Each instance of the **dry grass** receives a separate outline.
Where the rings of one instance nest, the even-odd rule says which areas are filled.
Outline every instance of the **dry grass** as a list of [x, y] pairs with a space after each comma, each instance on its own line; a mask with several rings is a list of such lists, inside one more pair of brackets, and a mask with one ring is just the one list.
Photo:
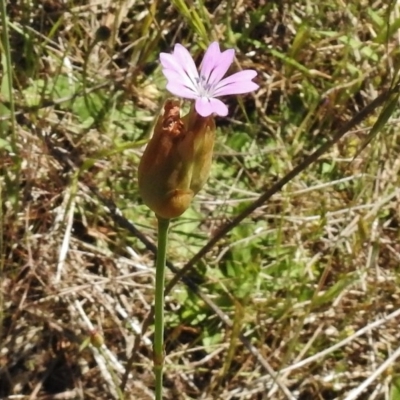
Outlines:
[[[399, 334], [400, 309], [399, 162], [400, 141], [396, 92], [386, 99], [387, 113], [377, 109], [316, 161], [238, 225], [228, 225], [272, 185], [333, 136], [335, 132], [387, 88], [398, 72], [400, 36], [397, 31], [400, 7], [396, 2], [339, 1], [302, 2], [236, 1], [164, 1], [78, 2], [41, 1], [29, 3], [18, 0], [7, 2], [15, 116], [7, 89], [6, 51], [2, 51], [0, 123], [1, 196], [0, 399], [153, 399], [152, 326], [145, 322], [153, 301], [155, 220], [137, 196], [136, 171], [142, 148], [165, 94], [157, 59], [160, 51], [169, 51], [175, 42], [185, 43], [199, 60], [208, 41], [218, 39], [224, 47], [236, 47], [239, 68], [256, 68], [261, 89], [253, 95], [229, 99], [230, 117], [219, 121], [218, 142], [212, 176], [190, 211], [173, 223], [168, 266], [176, 272], [226, 228], [221, 238], [202, 256], [167, 296], [165, 399], [347, 399], [400, 399]], [[373, 140], [360, 152], [367, 139]]]

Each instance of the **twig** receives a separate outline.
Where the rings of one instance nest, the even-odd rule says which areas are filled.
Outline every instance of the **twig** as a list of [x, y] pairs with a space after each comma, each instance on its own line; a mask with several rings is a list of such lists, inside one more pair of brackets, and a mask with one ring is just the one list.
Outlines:
[[75, 201], [73, 195], [69, 192], [66, 203], [69, 204], [69, 208], [67, 218], [67, 222], [66, 224], [64, 237], [60, 249], [57, 266], [55, 279], [54, 280], [55, 283], [59, 283], [61, 276], [65, 260], [69, 249], [69, 245], [70, 241], [73, 222], [74, 213], [75, 209]]
[[387, 360], [382, 363], [380, 367], [379, 367], [360, 385], [356, 389], [352, 390], [348, 396], [343, 400], [356, 400], [360, 398], [359, 395], [361, 395], [363, 391], [387, 369], [390, 365], [396, 361], [396, 359], [400, 357], [400, 346]]
[[[104, 378], [108, 384], [112, 393], [113, 393], [114, 397], [118, 399], [118, 391], [111, 374], [107, 367], [107, 362], [101, 354], [101, 353], [98, 349], [91, 345], [89, 345], [93, 355], [102, 374]], [[90, 332], [94, 331], [94, 328], [90, 320], [83, 309], [81, 303], [77, 300], [70, 304], [77, 310], [80, 316], [85, 324], [87, 328]]]
[[382, 325], [396, 317], [400, 316], [400, 308], [392, 313], [384, 317], [365, 326], [356, 332], [352, 335], [330, 347], [322, 351], [295, 364], [285, 368], [280, 371], [284, 373], [298, 369], [327, 355], [352, 342], [356, 338], [365, 334], [371, 330]]

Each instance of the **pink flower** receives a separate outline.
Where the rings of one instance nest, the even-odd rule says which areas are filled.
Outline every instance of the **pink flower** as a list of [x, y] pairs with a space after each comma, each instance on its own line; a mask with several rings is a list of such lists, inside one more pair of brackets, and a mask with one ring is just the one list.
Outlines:
[[162, 65], [162, 71], [168, 82], [166, 87], [168, 91], [177, 96], [182, 98], [195, 100], [195, 109], [200, 116], [206, 117], [214, 113], [220, 116], [226, 116], [228, 113], [228, 107], [220, 100], [217, 97], [228, 95], [242, 94], [254, 91], [260, 86], [251, 81], [258, 73], [254, 70], [243, 70], [223, 79], [234, 59], [234, 49], [229, 49], [221, 52], [217, 42], [212, 42], [208, 48], [204, 56], [200, 69], [200, 76], [192, 58], [187, 49], [180, 44], [175, 44], [173, 54], [164, 53], [160, 53], [160, 61]]

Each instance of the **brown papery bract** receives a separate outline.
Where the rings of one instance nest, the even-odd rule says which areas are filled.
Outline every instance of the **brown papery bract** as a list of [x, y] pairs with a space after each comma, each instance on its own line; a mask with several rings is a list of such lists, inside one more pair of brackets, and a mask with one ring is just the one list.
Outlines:
[[167, 100], [164, 106], [164, 113], [158, 118], [153, 135], [148, 144], [140, 161], [138, 173], [140, 193], [145, 204], [160, 217], [168, 219], [180, 216], [190, 205], [193, 198], [203, 187], [208, 177], [212, 160], [215, 132], [215, 123], [213, 117], [200, 117], [193, 108], [181, 119], [179, 101], [175, 100]]

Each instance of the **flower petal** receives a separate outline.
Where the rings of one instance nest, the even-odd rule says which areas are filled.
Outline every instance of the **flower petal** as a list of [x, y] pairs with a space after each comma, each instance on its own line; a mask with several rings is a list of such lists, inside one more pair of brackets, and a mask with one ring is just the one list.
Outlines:
[[175, 81], [171, 81], [166, 85], [166, 89], [172, 94], [182, 98], [191, 99], [197, 99], [199, 98], [198, 94], [194, 92], [189, 88], [182, 84]]
[[162, 71], [164, 75], [167, 79], [169, 84], [170, 83], [175, 83], [185, 87], [189, 89], [195, 94], [197, 93], [197, 87], [190, 79], [186, 74], [187, 73], [179, 73], [178, 71], [171, 69], [163, 69]]
[[174, 55], [165, 53], [160, 53], [160, 61], [163, 67], [162, 71], [167, 70], [171, 70], [175, 71], [178, 75], [183, 77], [184, 76], [189, 78], [187, 79], [193, 79], [189, 77], [187, 73], [184, 69], [182, 65], [177, 59]]
[[218, 97], [220, 96], [231, 95], [243, 94], [252, 92], [258, 89], [259, 85], [251, 81], [250, 82], [246, 81], [248, 82], [238, 82], [227, 85], [220, 89], [219, 89], [213, 93], [213, 96]]
[[228, 77], [223, 79], [218, 86], [218, 88], [222, 84], [226, 82], [227, 83], [233, 83], [243, 81], [250, 81], [257, 76], [257, 72], [254, 70], [250, 69], [246, 69], [233, 74]]
[[207, 82], [212, 72], [218, 64], [219, 60], [221, 54], [218, 42], [214, 42], [209, 45], [209, 46], [206, 51], [201, 64], [200, 70], [200, 74]]
[[181, 67], [194, 82], [199, 79], [199, 75], [196, 66], [190, 54], [186, 48], [180, 44], [175, 44], [173, 55], [174, 56], [176, 61], [181, 65]]
[[253, 70], [243, 70], [228, 77], [220, 81], [215, 88], [213, 92], [213, 96], [218, 96], [247, 93], [258, 89], [259, 85], [251, 81], [257, 74], [257, 72]]
[[195, 100], [195, 108], [199, 115], [205, 117], [215, 114], [225, 117], [228, 113], [228, 108], [222, 101], [216, 98], [220, 96], [247, 93], [257, 89], [260, 86], [251, 80], [258, 74], [255, 70], [247, 70], [241, 71], [229, 77], [225, 78], [224, 77], [233, 61], [235, 52], [232, 48], [221, 52], [218, 42], [213, 42], [207, 49], [202, 62], [199, 75], [195, 63], [187, 49], [180, 44], [176, 44], [172, 54], [160, 53], [160, 60], [162, 67], [162, 72], [168, 81], [167, 88], [170, 92], [178, 97]]
[[228, 108], [223, 102], [218, 99], [213, 98], [201, 97], [196, 100], [195, 104], [195, 108], [198, 114], [203, 117], [207, 117], [213, 113], [215, 113], [220, 116], [226, 116], [228, 113]]
[[176, 71], [183, 71], [182, 67], [180, 65], [172, 54], [164, 53], [160, 53], [159, 59], [161, 64], [164, 69], [172, 69]]
[[223, 77], [226, 73], [231, 65], [233, 61], [235, 52], [233, 49], [229, 49], [221, 53], [218, 59], [217, 64], [213, 70], [207, 82], [213, 85], [218, 84], [218, 83]]

